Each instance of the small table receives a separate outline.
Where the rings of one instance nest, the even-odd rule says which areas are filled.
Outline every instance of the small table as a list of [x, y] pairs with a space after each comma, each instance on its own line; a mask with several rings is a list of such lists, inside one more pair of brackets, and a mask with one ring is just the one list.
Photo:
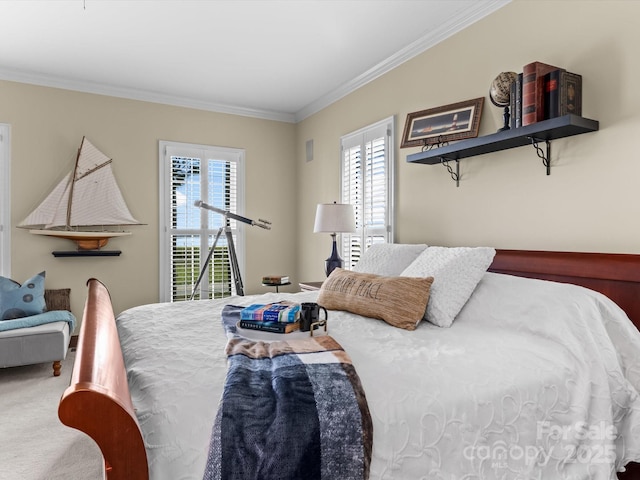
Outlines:
[[319, 291], [323, 283], [323, 281], [319, 281], [317, 282], [300, 282], [299, 284], [301, 292], [302, 291]]
[[279, 293], [279, 287], [282, 286], [286, 286], [291, 284], [291, 282], [281, 283], [267, 283], [263, 282], [262, 285], [262, 286], [269, 287], [275, 287], [276, 289], [276, 293]]

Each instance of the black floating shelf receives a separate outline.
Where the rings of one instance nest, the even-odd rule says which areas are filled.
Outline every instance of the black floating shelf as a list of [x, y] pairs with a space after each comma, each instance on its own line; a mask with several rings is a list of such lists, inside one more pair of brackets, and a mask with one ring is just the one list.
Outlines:
[[90, 257], [95, 256], [99, 257], [106, 256], [119, 256], [122, 252], [119, 250], [78, 250], [76, 251], [53, 251], [52, 254], [56, 257]]
[[456, 160], [532, 144], [532, 140], [543, 142], [596, 131], [600, 128], [598, 121], [574, 115], [567, 115], [560, 117], [542, 121], [537, 123], [484, 136], [460, 141], [407, 156], [407, 162], [427, 164], [439, 164], [443, 161]]

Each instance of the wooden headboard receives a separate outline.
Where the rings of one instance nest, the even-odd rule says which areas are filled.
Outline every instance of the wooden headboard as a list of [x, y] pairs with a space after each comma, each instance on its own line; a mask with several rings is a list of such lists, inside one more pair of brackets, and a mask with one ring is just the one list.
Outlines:
[[614, 301], [625, 311], [636, 327], [640, 330], [640, 255], [562, 252], [511, 250], [498, 250], [495, 258], [489, 270], [494, 272], [581, 285], [604, 294]]

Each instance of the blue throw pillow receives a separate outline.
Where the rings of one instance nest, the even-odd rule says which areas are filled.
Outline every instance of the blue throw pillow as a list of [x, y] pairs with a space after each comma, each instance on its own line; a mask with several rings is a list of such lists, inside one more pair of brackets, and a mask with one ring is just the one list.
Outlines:
[[45, 272], [44, 271], [29, 279], [22, 285], [11, 279], [0, 276], [0, 320], [7, 320], [25, 317], [42, 313], [46, 311], [46, 306], [44, 295]]

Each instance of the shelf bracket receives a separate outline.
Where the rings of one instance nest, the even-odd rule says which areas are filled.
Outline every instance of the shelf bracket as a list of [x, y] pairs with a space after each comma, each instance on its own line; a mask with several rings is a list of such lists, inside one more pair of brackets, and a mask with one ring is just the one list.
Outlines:
[[440, 157], [440, 163], [445, 166], [451, 177], [456, 183], [456, 187], [459, 187], [460, 172], [459, 171], [459, 160], [455, 158], [456, 167], [454, 172], [453, 168], [449, 165], [449, 160], [444, 157]]
[[[546, 174], [550, 175], [551, 152], [550, 145], [550, 140], [539, 140], [534, 137], [528, 137], [531, 141], [531, 143], [535, 149], [538, 156], [542, 161], [544, 166], [546, 167]], [[538, 144], [538, 143], [543, 141], [546, 143], [546, 154], [544, 151]]]

